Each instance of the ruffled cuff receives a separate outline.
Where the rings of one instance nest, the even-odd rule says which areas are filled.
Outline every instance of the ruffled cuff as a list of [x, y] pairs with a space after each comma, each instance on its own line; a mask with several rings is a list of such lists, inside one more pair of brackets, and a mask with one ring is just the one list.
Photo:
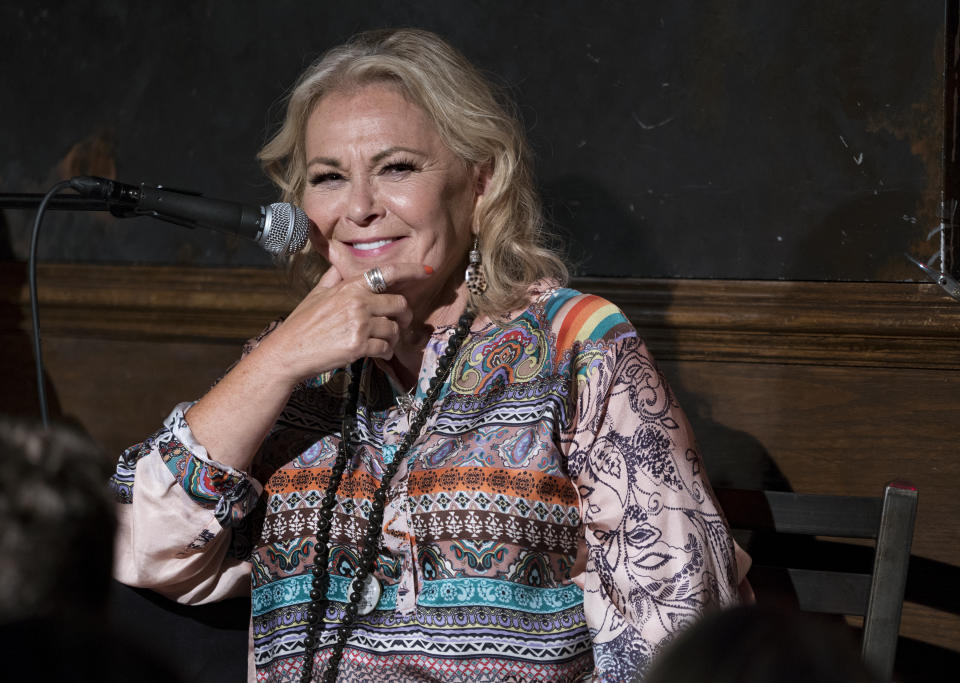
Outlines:
[[262, 491], [260, 483], [245, 473], [212, 460], [203, 446], [196, 440], [185, 418], [185, 414], [193, 404], [181, 403], [175, 407], [164, 423], [164, 428], [169, 431], [170, 438], [159, 444], [159, 452], [166, 466], [190, 498], [200, 505], [213, 510], [216, 518], [223, 527], [235, 526], [254, 507]]
[[143, 442], [128, 449], [121, 457], [111, 483], [119, 502], [131, 502], [135, 491], [134, 476], [137, 462], [155, 450], [177, 482], [194, 502], [203, 507], [212, 510], [217, 521], [225, 528], [237, 525], [255, 506], [262, 492], [262, 485], [247, 474], [210, 459], [206, 450], [195, 438], [185, 418], [185, 413], [194, 404], [187, 402], [177, 405], [164, 422], [161, 429]]

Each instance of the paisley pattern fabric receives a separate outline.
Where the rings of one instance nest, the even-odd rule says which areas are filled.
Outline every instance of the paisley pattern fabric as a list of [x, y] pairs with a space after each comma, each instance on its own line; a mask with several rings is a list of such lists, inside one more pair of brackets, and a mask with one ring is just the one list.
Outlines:
[[[738, 575], [730, 533], [711, 495], [688, 423], [632, 326], [615, 306], [600, 298], [565, 289], [547, 289], [507, 325], [479, 324], [464, 344], [425, 429], [392, 481], [384, 516], [382, 545], [375, 572], [384, 590], [375, 611], [359, 619], [341, 665], [340, 681], [572, 681], [579, 680], [630, 681], [642, 674], [659, 647], [708, 608], [736, 602]], [[114, 484], [128, 518], [132, 509], [173, 504], [183, 509], [183, 530], [150, 529], [157, 575], [171, 575], [162, 563], [195, 558], [196, 575], [165, 582], [126, 568], [145, 565], [135, 549], [119, 547], [118, 578], [151, 586], [187, 602], [182, 586], [205, 581], [204, 601], [236, 590], [237, 576], [230, 559], [240, 557], [249, 571], [252, 606], [253, 660], [258, 681], [295, 681], [301, 665], [319, 506], [336, 454], [348, 373], [338, 370], [305, 383], [294, 393], [247, 475], [219, 467], [192, 438], [179, 407], [158, 434], [123, 455]], [[378, 363], [367, 360], [362, 374], [357, 433], [351, 438], [353, 457], [338, 492], [330, 533], [330, 601], [315, 670], [323, 670], [364, 538], [373, 493], [408, 426], [409, 417], [395, 405], [399, 389]], [[437, 330], [429, 344], [415, 392], [421, 399], [452, 329]], [[150, 466], [149, 476], [171, 477], [162, 499], [149, 494], [158, 487], [140, 483], [142, 462], [160, 461], [164, 467]], [[221, 529], [211, 533], [211, 513]]]

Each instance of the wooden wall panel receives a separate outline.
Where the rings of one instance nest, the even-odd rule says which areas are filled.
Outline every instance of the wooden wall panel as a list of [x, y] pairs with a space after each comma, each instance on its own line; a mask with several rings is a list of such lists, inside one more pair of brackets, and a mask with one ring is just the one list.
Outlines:
[[240, 354], [240, 346], [234, 342], [208, 343], [139, 341], [108, 339], [53, 337], [45, 345], [45, 359], [62, 413], [68, 420], [79, 422], [111, 453], [118, 454], [125, 448], [155, 431], [176, 403], [198, 399]]
[[[642, 332], [693, 422], [714, 483], [750, 487], [786, 487], [805, 492], [874, 495], [887, 480], [906, 477], [920, 488], [920, 500], [900, 649], [901, 681], [924, 681], [936, 663], [960, 669], [960, 547], [955, 539], [960, 519], [960, 456], [956, 442], [960, 419], [960, 306], [932, 285], [910, 284], [584, 279], [573, 284], [617, 301]], [[293, 306], [282, 279], [275, 272], [252, 269], [181, 269], [166, 267], [48, 265], [41, 269], [41, 307], [49, 382], [63, 414], [81, 424], [113, 453], [153, 431], [175, 402], [198, 397], [237, 356], [242, 340], [258, 332], [264, 323]], [[0, 276], [0, 338], [4, 346], [0, 368], [4, 383], [0, 411], [23, 414], [35, 411], [23, 266], [6, 263]]]

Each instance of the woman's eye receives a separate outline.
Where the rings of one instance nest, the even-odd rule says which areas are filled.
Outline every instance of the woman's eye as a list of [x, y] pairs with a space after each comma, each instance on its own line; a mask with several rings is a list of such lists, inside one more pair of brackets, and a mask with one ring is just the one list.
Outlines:
[[342, 180], [343, 176], [339, 173], [335, 172], [328, 172], [324, 173], [318, 173], [310, 176], [309, 183], [314, 186], [332, 182]]
[[416, 171], [417, 167], [413, 163], [405, 161], [396, 161], [383, 167], [381, 173], [384, 174], [404, 174]]

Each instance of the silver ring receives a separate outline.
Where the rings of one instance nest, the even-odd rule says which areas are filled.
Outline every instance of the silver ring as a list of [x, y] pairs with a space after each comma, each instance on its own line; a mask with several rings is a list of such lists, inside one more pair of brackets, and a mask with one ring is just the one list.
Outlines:
[[384, 278], [382, 272], [379, 267], [375, 267], [368, 270], [363, 273], [364, 280], [371, 291], [376, 294], [382, 294], [388, 289]]

